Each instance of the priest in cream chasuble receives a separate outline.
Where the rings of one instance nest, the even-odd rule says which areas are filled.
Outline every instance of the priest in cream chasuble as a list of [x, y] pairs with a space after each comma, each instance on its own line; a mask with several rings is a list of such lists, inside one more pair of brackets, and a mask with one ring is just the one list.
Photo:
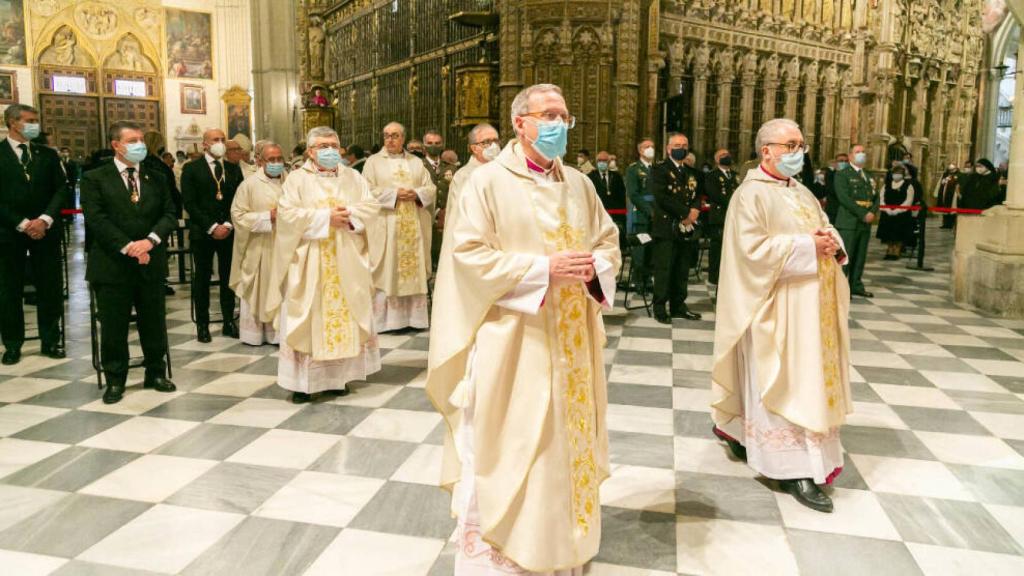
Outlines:
[[588, 177], [561, 163], [569, 115], [559, 89], [551, 84], [524, 89], [512, 104], [518, 139], [509, 143], [496, 160], [476, 169], [458, 195], [458, 215], [452, 235], [452, 248], [441, 255], [433, 302], [435, 322], [431, 331], [427, 393], [448, 424], [441, 484], [453, 492], [452, 511], [458, 518], [458, 548], [454, 573], [460, 576], [497, 573], [582, 574], [583, 566], [598, 553], [601, 529], [599, 486], [609, 473], [606, 419], [607, 398], [603, 354], [606, 339], [601, 311], [611, 309], [620, 259], [617, 228], [604, 210]]
[[261, 154], [257, 161], [258, 170], [239, 186], [232, 203], [231, 216], [235, 231], [231, 274], [229, 284], [240, 300], [240, 340], [247, 344], [259, 346], [265, 343], [278, 344], [272, 321], [260, 322], [271, 285], [271, 266], [273, 258], [276, 214], [278, 202], [282, 194], [282, 184], [285, 177], [282, 151], [278, 145], [270, 143], [261, 148]]
[[278, 385], [294, 392], [293, 402], [307, 401], [310, 394], [329, 390], [345, 390], [346, 382], [363, 379], [380, 369], [380, 358], [372, 313], [372, 288], [366, 232], [374, 223], [378, 208], [366, 182], [359, 173], [341, 165], [337, 134], [329, 128], [319, 127], [309, 131], [306, 163], [288, 175], [277, 211], [277, 234], [274, 263], [274, 288], [264, 314], [275, 320], [280, 338]]
[[427, 305], [428, 283], [431, 273], [431, 242], [436, 188], [422, 161], [417, 157], [404, 150], [405, 129], [401, 124], [391, 123], [384, 128], [384, 148], [365, 162], [362, 174], [368, 182], [374, 197], [381, 206], [382, 216], [368, 232], [374, 287], [374, 313], [377, 329], [382, 332], [409, 328], [425, 329], [429, 327]]
[[716, 314], [715, 353], [712, 373], [714, 434], [728, 443], [735, 457], [743, 459], [758, 473], [780, 481], [780, 487], [806, 506], [825, 512], [832, 511], [832, 501], [817, 485], [830, 483], [840, 471], [844, 460], [838, 431], [852, 407], [849, 383], [849, 289], [840, 269], [846, 255], [840, 238], [811, 192], [793, 178], [803, 166], [804, 140], [798, 126], [790, 120], [772, 120], [759, 129], [756, 142], [762, 160], [759, 168], [750, 170], [733, 197], [725, 224], [721, 274]]

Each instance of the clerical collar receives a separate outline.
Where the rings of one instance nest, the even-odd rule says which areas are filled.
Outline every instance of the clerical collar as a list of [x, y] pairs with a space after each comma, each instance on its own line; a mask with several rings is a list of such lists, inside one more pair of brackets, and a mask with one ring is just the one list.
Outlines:
[[552, 163], [552, 168], [546, 169], [534, 162], [528, 157], [525, 157], [528, 169], [536, 173], [543, 175], [548, 175], [552, 171], [554, 167], [554, 163]]
[[762, 163], [759, 167], [760, 171], [774, 180], [781, 182], [788, 183], [790, 182], [790, 178], [781, 177], [777, 176], [766, 170]]

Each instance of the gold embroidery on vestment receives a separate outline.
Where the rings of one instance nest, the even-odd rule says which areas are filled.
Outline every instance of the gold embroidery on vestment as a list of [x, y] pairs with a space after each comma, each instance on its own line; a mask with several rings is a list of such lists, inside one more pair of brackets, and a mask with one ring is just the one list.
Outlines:
[[[348, 357], [355, 354], [354, 340], [351, 328], [352, 319], [347, 302], [341, 290], [341, 280], [337, 262], [337, 249], [333, 228], [328, 237], [319, 241], [320, 252], [321, 300], [324, 335], [324, 354], [333, 357]], [[334, 197], [319, 202], [318, 207], [332, 209], [342, 205]]]

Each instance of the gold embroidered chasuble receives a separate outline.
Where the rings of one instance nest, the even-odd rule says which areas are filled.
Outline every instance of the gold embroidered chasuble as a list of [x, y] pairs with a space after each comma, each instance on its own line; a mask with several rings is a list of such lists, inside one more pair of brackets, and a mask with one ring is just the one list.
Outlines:
[[[383, 150], [366, 160], [362, 175], [369, 183], [373, 196], [380, 202], [382, 215], [376, 226], [368, 230], [374, 286], [390, 297], [427, 295], [427, 283], [431, 273], [431, 241], [436, 188], [421, 159], [407, 152], [400, 155], [391, 155]], [[414, 189], [422, 202], [422, 207], [414, 201], [396, 201], [392, 210], [389, 198], [396, 188]]]
[[309, 161], [287, 177], [278, 209], [273, 281], [278, 290], [273, 291], [265, 309], [265, 321], [272, 320], [276, 323], [282, 306], [287, 317], [287, 333], [281, 335], [282, 342], [298, 352], [310, 355], [314, 361], [328, 361], [356, 357], [372, 334], [372, 286], [366, 237], [363, 231], [328, 227], [327, 238], [310, 239], [305, 237], [307, 231], [323, 224], [324, 210], [345, 206], [366, 230], [373, 226], [378, 209], [367, 183], [358, 172], [340, 165], [336, 176], [319, 175], [315, 164]]
[[607, 403], [603, 350], [606, 341], [600, 305], [581, 281], [550, 284], [538, 314], [530, 315], [500, 307], [496, 302], [518, 286], [536, 258], [567, 249], [591, 252], [609, 262], [617, 273], [620, 262], [617, 229], [604, 210], [588, 178], [556, 161], [555, 173], [560, 182], [540, 185], [529, 173], [520, 145], [511, 141], [496, 160], [476, 169], [458, 194], [456, 223], [452, 231], [452, 248], [441, 255], [433, 301], [435, 322], [431, 331], [427, 393], [448, 423], [442, 485], [452, 490], [462, 470], [452, 439], [463, 415], [456, 389], [466, 374], [469, 355], [473, 351], [475, 489], [483, 539], [521, 567], [539, 572], [582, 566], [596, 554], [600, 540], [599, 486], [609, 473], [605, 414]]
[[272, 228], [269, 232], [253, 232], [256, 228], [267, 225], [263, 220], [266, 213], [277, 207], [282, 191], [283, 176], [277, 179], [269, 178], [262, 169], [240, 184], [232, 203], [231, 216], [235, 231], [231, 272], [229, 285], [258, 317], [266, 302], [271, 283], [271, 267], [273, 256], [275, 232]]
[[713, 418], [720, 427], [743, 413], [741, 391], [744, 375], [737, 359], [739, 341], [749, 329], [751, 336], [751, 354], [756, 365], [761, 401], [769, 411], [814, 434], [826, 434], [842, 424], [852, 408], [849, 380], [849, 286], [838, 263], [831, 257], [818, 257], [817, 274], [779, 280], [784, 267], [794, 248], [792, 235], [811, 234], [820, 227], [834, 231], [813, 194], [791, 178], [790, 185], [772, 178], [759, 169], [752, 169], [734, 195], [726, 218], [716, 317], [715, 352], [712, 372]]

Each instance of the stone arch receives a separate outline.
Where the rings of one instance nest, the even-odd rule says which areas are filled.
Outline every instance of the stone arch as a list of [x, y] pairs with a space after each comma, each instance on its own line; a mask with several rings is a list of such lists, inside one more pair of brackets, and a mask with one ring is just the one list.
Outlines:
[[55, 25], [50, 33], [42, 35], [45, 44], [37, 49], [35, 60], [37, 64], [51, 66], [68, 66], [88, 68], [96, 67], [98, 59], [87, 44], [81, 40], [79, 33], [71, 23], [66, 21]]

